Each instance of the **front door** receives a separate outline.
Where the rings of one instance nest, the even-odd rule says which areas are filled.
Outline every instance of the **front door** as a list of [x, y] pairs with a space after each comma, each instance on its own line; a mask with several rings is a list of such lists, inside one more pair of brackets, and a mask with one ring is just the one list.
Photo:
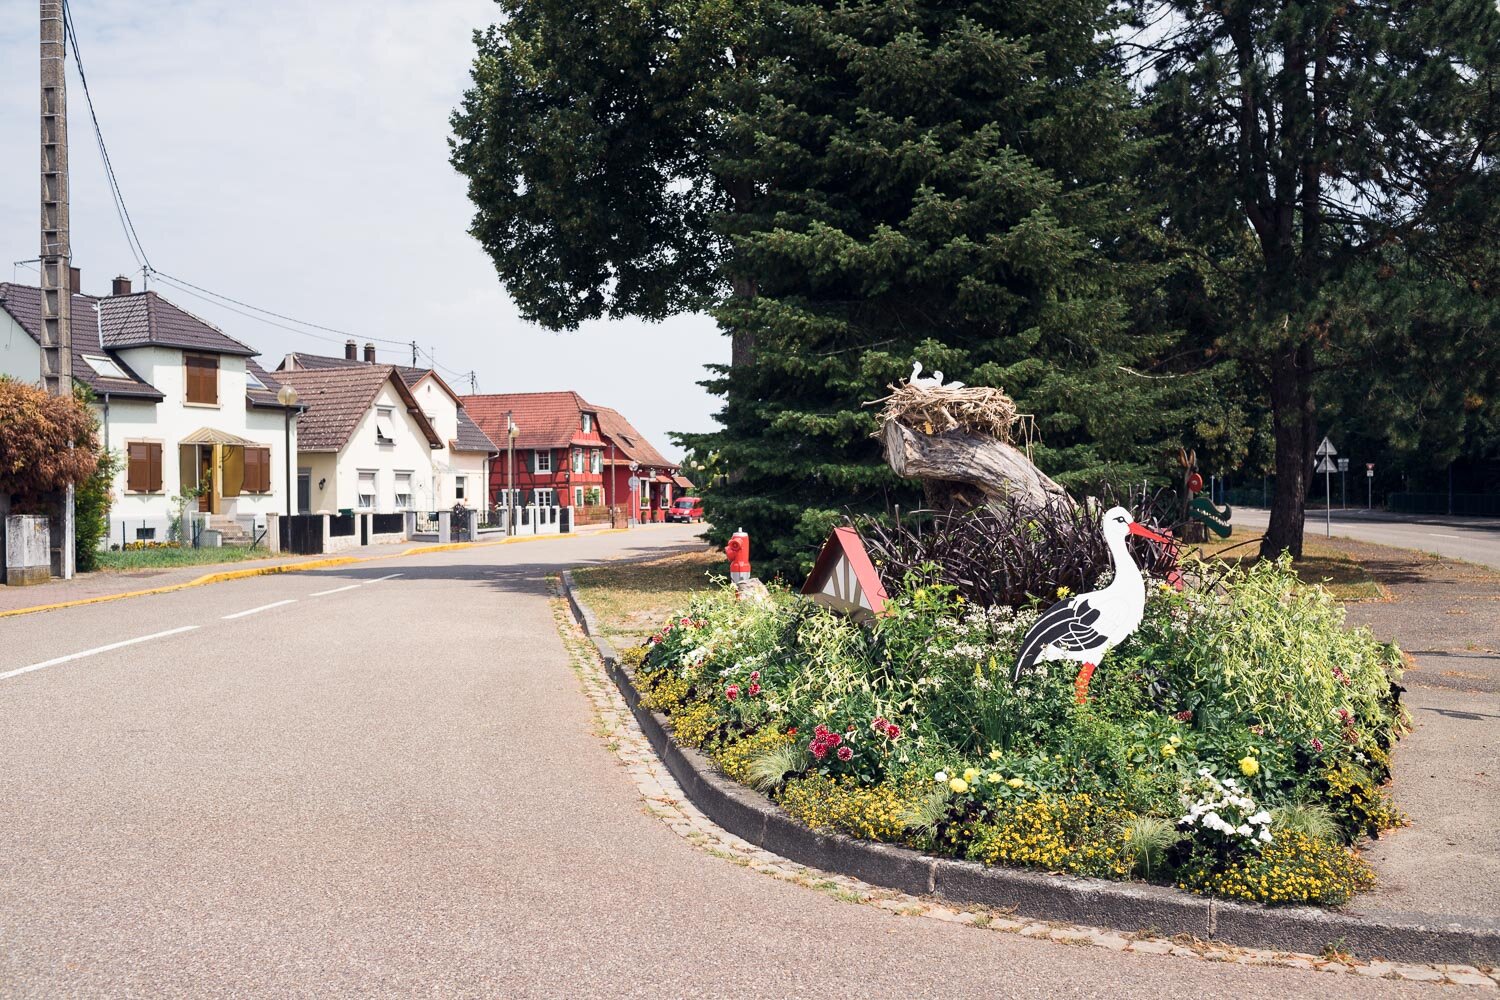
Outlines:
[[198, 511], [203, 512], [212, 512], [212, 497], [214, 477], [213, 460], [213, 447], [204, 445], [199, 447], [199, 476], [198, 481], [203, 490], [198, 499]]

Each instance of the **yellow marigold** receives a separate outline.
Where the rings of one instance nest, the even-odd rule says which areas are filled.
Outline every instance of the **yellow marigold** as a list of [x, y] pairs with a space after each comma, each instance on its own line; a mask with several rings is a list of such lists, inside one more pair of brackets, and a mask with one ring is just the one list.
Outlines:
[[1018, 777], [1013, 777], [1006, 783], [1013, 788], [1021, 788], [1024, 784], [1024, 780]]
[[1253, 776], [1260, 770], [1260, 765], [1257, 759], [1248, 755], [1239, 761], [1239, 766], [1242, 774], [1248, 777]]
[[964, 779], [955, 777], [949, 781], [949, 787], [952, 792], [960, 794], [967, 792], [969, 788], [968, 782]]
[[1162, 745], [1161, 750], [1162, 755], [1168, 757], [1176, 756], [1176, 747], [1169, 743]]

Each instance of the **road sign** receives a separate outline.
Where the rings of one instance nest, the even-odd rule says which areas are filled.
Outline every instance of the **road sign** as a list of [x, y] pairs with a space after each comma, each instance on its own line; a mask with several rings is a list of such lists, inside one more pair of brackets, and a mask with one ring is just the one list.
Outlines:
[[1342, 457], [1337, 460], [1338, 471], [1343, 472], [1347, 472], [1350, 466], [1350, 462], [1348, 458], [1342, 458]]
[[1366, 473], [1367, 477], [1373, 478], [1375, 467], [1374, 463], [1366, 463]]
[[634, 492], [640, 489], [641, 482], [640, 478], [636, 476], [631, 476], [628, 480], [628, 486], [630, 491]]
[[1320, 459], [1314, 470], [1317, 473], [1323, 473], [1327, 474], [1338, 470], [1337, 466], [1331, 458], [1325, 456]]
[[1329, 437], [1325, 436], [1315, 452], [1316, 456], [1321, 457], [1336, 456], [1337, 452]]

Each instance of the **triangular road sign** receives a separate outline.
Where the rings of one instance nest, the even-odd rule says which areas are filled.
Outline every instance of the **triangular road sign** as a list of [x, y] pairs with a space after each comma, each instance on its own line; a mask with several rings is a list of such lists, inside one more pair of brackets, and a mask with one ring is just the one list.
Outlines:
[[1314, 454], [1319, 457], [1332, 456], [1337, 455], [1337, 451], [1328, 436], [1325, 436]]
[[1324, 456], [1313, 470], [1317, 473], [1331, 473], [1337, 471], [1337, 467], [1331, 458]]

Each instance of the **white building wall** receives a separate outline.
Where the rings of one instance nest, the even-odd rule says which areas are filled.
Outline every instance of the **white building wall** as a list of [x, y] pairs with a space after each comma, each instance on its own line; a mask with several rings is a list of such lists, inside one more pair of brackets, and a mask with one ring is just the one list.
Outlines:
[[39, 384], [41, 380], [42, 356], [41, 349], [24, 329], [7, 313], [0, 311], [0, 375], [6, 375], [26, 383]]
[[481, 452], [455, 452], [448, 448], [449, 443], [456, 440], [458, 435], [458, 403], [430, 373], [421, 380], [412, 392], [422, 410], [428, 417], [443, 444], [443, 448], [432, 451], [430, 463], [434, 495], [431, 509], [449, 509], [456, 503], [456, 480], [460, 475], [466, 478], [464, 505], [470, 507], [482, 506], [487, 489], [487, 455]]

